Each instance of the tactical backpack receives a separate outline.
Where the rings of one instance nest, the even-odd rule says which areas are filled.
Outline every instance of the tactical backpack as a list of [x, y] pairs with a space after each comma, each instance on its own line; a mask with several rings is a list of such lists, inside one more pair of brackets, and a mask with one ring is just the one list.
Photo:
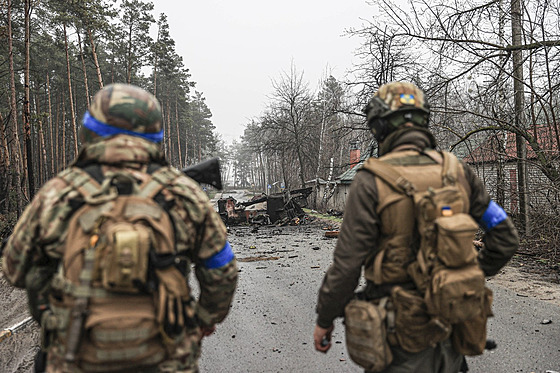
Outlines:
[[164, 166], [152, 174], [130, 171], [110, 171], [102, 175], [101, 186], [87, 171], [74, 167], [60, 173], [59, 177], [66, 181], [71, 189], [79, 191], [79, 206], [71, 216], [59, 269], [52, 282], [53, 294], [50, 298], [51, 311], [44, 314], [42, 323], [46, 339], [50, 339], [59, 357], [70, 363], [76, 364], [85, 371], [106, 371], [158, 364], [166, 358], [183, 331], [184, 327], [194, 315], [189, 305], [190, 295], [185, 276], [176, 265], [177, 261], [174, 223], [170, 215], [154, 198], [181, 174]]
[[[452, 336], [454, 347], [459, 353], [467, 355], [482, 354], [486, 340], [486, 322], [491, 313], [492, 292], [485, 286], [485, 276], [478, 263], [477, 252], [473, 243], [478, 225], [469, 214], [469, 198], [466, 189], [459, 180], [460, 176], [464, 179], [462, 167], [455, 156], [448, 152], [439, 153], [432, 151], [422, 154], [436, 160], [441, 153], [443, 160], [440, 187], [429, 187], [425, 190], [419, 190], [398, 171], [398, 157], [388, 161], [370, 158], [363, 167], [376, 175], [394, 191], [389, 203], [405, 198], [412, 200], [415, 217], [414, 239], [404, 244], [410, 247], [400, 248], [408, 253], [401, 262], [406, 269], [405, 275], [413, 280], [416, 289], [408, 289], [403, 286], [393, 286], [392, 291], [392, 304], [395, 314], [395, 334], [392, 338], [404, 349], [411, 352], [418, 352]], [[381, 283], [383, 269], [383, 258], [395, 243], [381, 244], [381, 251], [373, 260], [373, 273], [377, 283]], [[400, 253], [398, 247], [392, 255]]]

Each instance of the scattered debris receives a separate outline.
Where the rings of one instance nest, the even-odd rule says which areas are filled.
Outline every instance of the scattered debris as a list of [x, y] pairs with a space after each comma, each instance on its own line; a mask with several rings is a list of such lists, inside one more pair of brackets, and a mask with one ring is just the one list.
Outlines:
[[337, 238], [339, 234], [339, 231], [337, 230], [327, 230], [329, 231], [325, 231], [325, 237], [332, 238]]
[[547, 324], [551, 324], [552, 322], [552, 320], [546, 319], [545, 319], [541, 321], [541, 324], [545, 325]]
[[253, 262], [258, 261], [277, 260], [281, 258], [279, 257], [275, 257], [259, 256], [255, 256], [257, 257], [253, 257], [237, 258], [238, 263], [239, 262]]

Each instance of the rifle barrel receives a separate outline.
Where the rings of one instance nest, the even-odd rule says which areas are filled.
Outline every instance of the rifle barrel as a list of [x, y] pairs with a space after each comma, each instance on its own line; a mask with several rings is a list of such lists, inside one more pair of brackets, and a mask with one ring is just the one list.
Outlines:
[[5, 329], [0, 332], [0, 343], [2, 342], [6, 339], [12, 336], [20, 330], [27, 326], [27, 325], [33, 321], [33, 318], [30, 316], [25, 319], [14, 325]]

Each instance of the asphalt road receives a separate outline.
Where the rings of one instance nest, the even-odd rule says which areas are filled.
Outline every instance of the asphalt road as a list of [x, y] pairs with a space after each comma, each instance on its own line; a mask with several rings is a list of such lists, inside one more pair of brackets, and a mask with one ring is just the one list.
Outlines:
[[[333, 346], [327, 355], [315, 352], [312, 339], [315, 317], [314, 310], [318, 288], [325, 272], [330, 264], [336, 239], [326, 239], [319, 223], [293, 227], [262, 226], [254, 233], [254, 227], [235, 227], [230, 230], [229, 239], [239, 261], [240, 275], [238, 288], [230, 314], [224, 324], [218, 326], [216, 333], [203, 341], [203, 350], [200, 364], [201, 372], [245, 372], [249, 373], [272, 372], [363, 372], [349, 358], [346, 352], [343, 326], [337, 321], [333, 337]], [[560, 297], [555, 294], [556, 304], [534, 298], [529, 284], [523, 284], [523, 291], [513, 291], [498, 284], [511, 282], [516, 285], [527, 280], [515, 277], [501, 282], [490, 280], [490, 286], [494, 291], [494, 311], [496, 316], [489, 321], [489, 337], [497, 341], [498, 348], [479, 357], [468, 359], [471, 372], [496, 373], [525, 372], [560, 372]], [[33, 372], [32, 361], [39, 338], [37, 326], [33, 325], [0, 345], [0, 372]], [[0, 275], [0, 319], [2, 326], [12, 325], [26, 316], [27, 303], [24, 291], [12, 289]]]
[[[338, 321], [335, 325], [332, 348], [326, 355], [316, 352], [313, 347], [312, 334], [315, 321], [315, 307], [317, 292], [324, 274], [330, 264], [336, 240], [324, 238], [324, 232], [318, 223], [306, 226], [284, 227], [261, 226], [255, 234], [252, 227], [235, 227], [230, 230], [229, 239], [239, 261], [240, 274], [238, 288], [230, 315], [223, 324], [219, 326], [216, 333], [203, 341], [203, 350], [200, 366], [202, 372], [363, 372], [348, 357], [345, 347], [343, 326]], [[514, 372], [560, 372], [560, 307], [545, 301], [519, 295], [510, 290], [491, 283], [490, 287], [494, 290], [494, 312], [496, 316], [490, 320], [488, 336], [497, 342], [498, 348], [481, 356], [468, 359], [471, 372], [509, 373]]]

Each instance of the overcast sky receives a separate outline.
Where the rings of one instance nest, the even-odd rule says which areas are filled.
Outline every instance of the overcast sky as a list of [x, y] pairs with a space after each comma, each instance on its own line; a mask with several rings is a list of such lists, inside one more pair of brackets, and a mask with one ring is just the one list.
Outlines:
[[365, 18], [370, 18], [374, 9], [363, 0], [287, 0], [279, 1], [257, 0], [208, 0], [196, 1], [154, 0], [156, 20], [161, 12], [167, 14], [172, 38], [176, 41], [176, 52], [182, 56], [186, 67], [190, 69], [191, 79], [197, 83], [196, 90], [203, 92], [206, 101], [213, 114], [212, 120], [224, 140], [229, 143], [243, 134], [244, 126], [263, 112], [272, 90], [271, 79], [279, 79], [282, 71], [289, 72], [292, 60], [298, 71], [304, 73], [304, 79], [310, 83], [310, 88], [315, 89], [319, 80], [329, 71], [338, 79], [342, 79], [354, 60], [354, 51], [359, 44], [359, 39], [343, 36], [345, 29], [360, 26]]

